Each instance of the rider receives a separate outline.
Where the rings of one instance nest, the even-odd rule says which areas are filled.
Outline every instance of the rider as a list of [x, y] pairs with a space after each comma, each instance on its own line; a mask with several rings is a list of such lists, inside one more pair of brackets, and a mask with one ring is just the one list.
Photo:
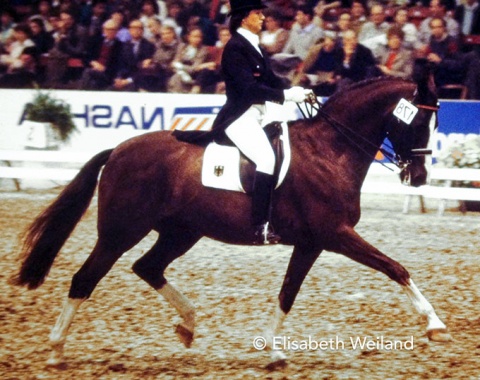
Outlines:
[[232, 35], [224, 50], [222, 57], [222, 72], [225, 83], [227, 100], [214, 122], [209, 137], [213, 139], [224, 133], [239, 148], [242, 153], [256, 164], [256, 169], [252, 200], [252, 210], [253, 224], [256, 228], [254, 244], [277, 244], [280, 240], [280, 236], [276, 235], [270, 223], [270, 215], [271, 199], [275, 184], [274, 179], [275, 155], [263, 128], [262, 122], [265, 115], [265, 101], [281, 103], [285, 101], [303, 102], [311, 91], [298, 87], [294, 87], [284, 90], [285, 86], [283, 81], [272, 72], [267, 53], [259, 47], [259, 37], [265, 17], [262, 11], [265, 7], [260, 0], [230, 0], [231, 8], [230, 31]]

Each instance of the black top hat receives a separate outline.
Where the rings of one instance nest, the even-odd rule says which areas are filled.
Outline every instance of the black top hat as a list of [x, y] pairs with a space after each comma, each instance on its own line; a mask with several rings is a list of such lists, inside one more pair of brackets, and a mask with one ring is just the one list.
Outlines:
[[264, 5], [261, 0], [230, 0], [230, 4], [231, 8], [230, 14], [234, 14], [240, 11], [258, 9], [263, 9], [268, 7]]

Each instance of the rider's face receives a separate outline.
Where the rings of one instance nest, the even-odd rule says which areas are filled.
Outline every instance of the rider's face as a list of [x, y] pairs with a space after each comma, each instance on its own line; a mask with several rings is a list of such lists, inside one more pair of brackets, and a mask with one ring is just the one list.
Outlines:
[[242, 27], [250, 31], [255, 34], [259, 34], [261, 32], [263, 24], [265, 17], [263, 14], [262, 10], [252, 10], [247, 17], [243, 19], [242, 23]]

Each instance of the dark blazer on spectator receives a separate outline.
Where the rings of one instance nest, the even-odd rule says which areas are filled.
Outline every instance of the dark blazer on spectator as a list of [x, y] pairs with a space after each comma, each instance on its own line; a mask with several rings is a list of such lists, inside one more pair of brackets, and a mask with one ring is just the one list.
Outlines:
[[88, 38], [88, 34], [87, 30], [83, 27], [75, 24], [66, 34], [66, 35], [62, 37], [58, 43], [58, 50], [63, 53], [73, 58], [77, 58], [84, 59], [87, 53]]
[[[480, 3], [475, 10], [474, 12], [471, 29], [470, 30], [467, 34], [471, 34], [478, 35], [480, 34]], [[454, 12], [454, 19], [457, 21], [460, 26], [460, 31], [462, 31], [462, 26], [464, 19], [465, 11], [465, 7], [462, 3], [462, 5], [457, 6]]]
[[349, 67], [345, 67], [343, 63], [345, 55], [342, 47], [338, 47], [336, 51], [336, 64], [335, 75], [339, 75], [343, 79], [349, 79], [356, 82], [366, 79], [371, 73], [371, 71], [376, 64], [376, 62], [371, 51], [366, 47], [361, 44], [358, 44], [354, 53], [350, 61]]
[[139, 70], [141, 62], [149, 58], [153, 57], [155, 50], [155, 45], [147, 40], [147, 39], [141, 38], [137, 54], [134, 53], [134, 44], [132, 41], [124, 42], [122, 48], [120, 59], [120, 68], [118, 76], [125, 79], [133, 76]]
[[[105, 75], [109, 82], [113, 80], [116, 76], [120, 68], [122, 48], [122, 42], [115, 38], [112, 42], [111, 50], [110, 50], [105, 66]], [[85, 64], [88, 68], [91, 61], [98, 61], [100, 57], [103, 44], [105, 39], [102, 35], [98, 35], [93, 37], [90, 41], [87, 58]]]

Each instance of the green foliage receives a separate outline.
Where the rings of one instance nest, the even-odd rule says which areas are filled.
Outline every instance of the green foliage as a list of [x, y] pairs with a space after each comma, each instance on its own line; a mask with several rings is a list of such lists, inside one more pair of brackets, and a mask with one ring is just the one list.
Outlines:
[[72, 133], [77, 130], [77, 129], [73, 121], [73, 115], [70, 109], [70, 105], [62, 100], [56, 99], [50, 95], [51, 94], [38, 91], [32, 102], [27, 104], [26, 113], [26, 119], [38, 122], [47, 122], [52, 123], [54, 130], [57, 131], [59, 136], [62, 141], [68, 141]]

